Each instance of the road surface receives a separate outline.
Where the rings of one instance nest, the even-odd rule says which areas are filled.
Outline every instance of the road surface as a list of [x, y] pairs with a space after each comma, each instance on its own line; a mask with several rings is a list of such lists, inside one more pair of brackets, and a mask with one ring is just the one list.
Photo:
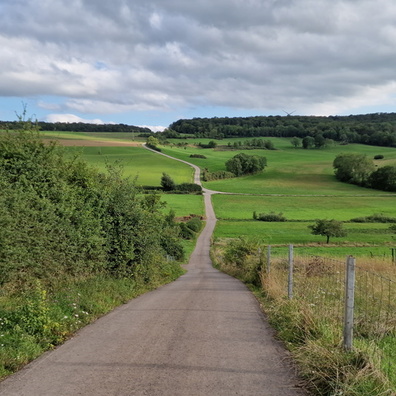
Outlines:
[[134, 395], [165, 396], [228, 396], [232, 395], [293, 396], [305, 394], [296, 386], [297, 380], [292, 369], [288, 366], [285, 351], [273, 338], [273, 332], [264, 317], [255, 298], [241, 282], [214, 269], [209, 258], [210, 240], [216, 221], [211, 202], [211, 192], [206, 190], [205, 201], [207, 212], [207, 222], [187, 267], [187, 273], [174, 282], [137, 298], [122, 306], [78, 332], [74, 337], [58, 348], [45, 354], [14, 375], [0, 383], [0, 396], [73, 396], [77, 395], [98, 396], [130, 396]]

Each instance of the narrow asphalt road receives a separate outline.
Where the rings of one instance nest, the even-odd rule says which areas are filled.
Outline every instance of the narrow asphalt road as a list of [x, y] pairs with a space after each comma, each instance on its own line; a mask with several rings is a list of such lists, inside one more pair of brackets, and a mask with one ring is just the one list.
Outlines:
[[192, 396], [248, 395], [293, 396], [305, 394], [296, 386], [297, 380], [292, 370], [288, 365], [284, 349], [274, 340], [272, 330], [268, 325], [254, 297], [241, 282], [214, 269], [209, 258], [210, 240], [216, 221], [211, 202], [211, 192], [205, 191], [207, 222], [187, 267], [187, 273], [174, 282], [159, 289], [141, 296], [120, 307], [80, 331], [71, 339], [55, 350], [47, 353], [14, 375], [0, 383], [0, 396], [63, 396], [86, 395], [127, 396], [131, 395]]

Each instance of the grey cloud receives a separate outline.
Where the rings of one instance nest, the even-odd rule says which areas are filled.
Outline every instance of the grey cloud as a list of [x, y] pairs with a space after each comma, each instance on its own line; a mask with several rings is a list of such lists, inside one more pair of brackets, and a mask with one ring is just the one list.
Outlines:
[[370, 99], [368, 88], [386, 88], [395, 81], [393, 66], [396, 62], [396, 54], [393, 48], [396, 35], [396, 6], [385, 0], [373, 1], [309, 0], [217, 0], [199, 0], [192, 2], [181, 0], [136, 1], [132, 3], [119, 0], [100, 2], [92, 0], [2, 0], [0, 19], [0, 96], [56, 95], [65, 97], [64, 108], [82, 112], [168, 109], [180, 106], [216, 105], [243, 108], [272, 109], [290, 104], [303, 109], [319, 103], [333, 105], [338, 101], [344, 106], [362, 95]]

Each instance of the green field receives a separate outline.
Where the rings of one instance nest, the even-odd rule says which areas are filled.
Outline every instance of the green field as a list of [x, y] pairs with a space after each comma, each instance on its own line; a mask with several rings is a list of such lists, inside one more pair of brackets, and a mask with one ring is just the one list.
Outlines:
[[[246, 153], [267, 156], [268, 166], [263, 173], [256, 175], [204, 183], [205, 187], [213, 190], [257, 195], [214, 195], [212, 199], [216, 214], [219, 219], [215, 232], [216, 238], [229, 238], [243, 236], [255, 236], [269, 244], [296, 244], [300, 250], [304, 246], [312, 252], [342, 256], [346, 254], [384, 256], [389, 255], [390, 247], [396, 245], [395, 236], [387, 231], [388, 224], [345, 224], [349, 235], [344, 238], [334, 238], [327, 247], [323, 237], [311, 235], [307, 226], [316, 219], [323, 218], [348, 221], [355, 217], [367, 216], [380, 213], [387, 216], [396, 217], [396, 194], [363, 188], [339, 182], [334, 176], [332, 163], [337, 154], [344, 152], [361, 152], [372, 158], [381, 153], [385, 158], [374, 163], [380, 166], [387, 164], [396, 164], [396, 149], [359, 145], [335, 146], [327, 149], [307, 150], [293, 148], [289, 139], [269, 138], [274, 144], [277, 150], [245, 150]], [[137, 183], [143, 185], [160, 185], [161, 172], [166, 172], [178, 183], [192, 181], [192, 169], [186, 165], [148, 151], [141, 147], [65, 147], [71, 153], [76, 151], [81, 152], [83, 158], [100, 169], [105, 171], [106, 163], [119, 163], [123, 166], [125, 176], [137, 177]], [[240, 151], [204, 149], [193, 146], [199, 142], [208, 143], [209, 139], [189, 139], [187, 147], [167, 146], [161, 147], [164, 153], [185, 160], [212, 171], [225, 169], [225, 162]], [[173, 208], [177, 217], [193, 214], [204, 214], [202, 196], [186, 195], [163, 195], [162, 200], [166, 202], [165, 212]], [[58, 133], [61, 138], [103, 141], [110, 140], [118, 140], [125, 141], [131, 138], [130, 134], [120, 134]], [[280, 212], [291, 222], [279, 223], [268, 223], [252, 220], [253, 211], [259, 213]], [[225, 139], [217, 144], [227, 145], [228, 141], [244, 141], [248, 139]], [[205, 154], [208, 159], [190, 158], [191, 154]], [[172, 140], [175, 145], [181, 140]]]
[[[380, 166], [387, 164], [396, 165], [396, 149], [391, 148], [367, 146], [353, 144], [345, 146], [338, 145], [327, 149], [296, 149], [291, 146], [289, 139], [269, 138], [278, 150], [241, 150], [248, 154], [266, 156], [268, 164], [263, 173], [238, 178], [238, 183], [233, 179], [214, 181], [204, 183], [205, 187], [218, 191], [257, 194], [268, 194], [331, 195], [370, 194], [379, 195], [385, 193], [339, 182], [335, 177], [332, 165], [334, 159], [338, 154], [356, 152], [363, 153], [372, 158], [378, 154], [384, 155], [384, 159], [374, 162]], [[163, 148], [163, 152], [176, 157], [193, 163], [203, 168], [207, 168], [211, 171], [224, 170], [226, 161], [240, 151], [213, 149], [206, 149], [190, 146], [183, 148], [167, 146]], [[191, 154], [205, 154], [207, 159], [190, 158]], [[187, 142], [196, 144], [200, 141], [205, 142], [209, 139], [197, 139]], [[227, 144], [228, 138], [218, 144]]]
[[203, 196], [201, 195], [193, 195], [171, 194], [163, 194], [161, 197], [161, 201], [167, 203], [164, 209], [167, 213], [171, 208], [175, 213], [176, 217], [188, 216], [192, 214], [203, 216], [205, 215], [204, 209]]
[[312, 235], [308, 226], [314, 222], [284, 222], [278, 223], [264, 222], [252, 220], [248, 221], [218, 221], [215, 229], [214, 236], [217, 239], [237, 238], [243, 236], [253, 238], [266, 245], [286, 245], [290, 244], [295, 245], [297, 250], [301, 253], [317, 255], [340, 257], [345, 257], [348, 255], [391, 259], [391, 248], [396, 246], [396, 236], [388, 230], [389, 224], [368, 223], [364, 224], [359, 223], [350, 223], [345, 225], [348, 235], [344, 238], [331, 238], [328, 246], [326, 243], [326, 238], [322, 236]]
[[170, 174], [176, 183], [192, 182], [193, 178], [193, 169], [189, 166], [180, 162], [161, 156], [141, 147], [65, 147], [65, 149], [71, 153], [80, 153], [82, 158], [102, 171], [106, 170], [106, 164], [118, 164], [122, 166], [125, 177], [137, 177], [137, 184], [142, 185], [147, 185], [160, 186], [161, 177], [163, 172]]
[[94, 141], [111, 141], [134, 142], [144, 142], [146, 139], [138, 137], [136, 133], [126, 132], [74, 132], [52, 131], [40, 131], [40, 134], [43, 138], [61, 141], [62, 140], [83, 140]]
[[356, 217], [368, 216], [377, 213], [396, 218], [396, 194], [385, 196], [323, 196], [263, 196], [233, 195], [215, 195], [211, 198], [215, 208], [216, 215], [220, 219], [238, 219], [248, 220], [252, 219], [254, 210], [258, 213], [281, 212], [285, 216], [287, 220], [313, 220], [321, 218], [334, 219], [341, 221], [348, 221]]

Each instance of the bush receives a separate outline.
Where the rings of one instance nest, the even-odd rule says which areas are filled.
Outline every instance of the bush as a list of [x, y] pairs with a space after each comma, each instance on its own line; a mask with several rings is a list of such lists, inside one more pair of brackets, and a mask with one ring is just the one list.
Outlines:
[[199, 232], [201, 230], [202, 226], [202, 220], [198, 217], [192, 217], [186, 224], [188, 228], [195, 232]]
[[188, 224], [181, 222], [183, 223], [179, 223], [180, 231], [180, 236], [184, 239], [185, 239], [189, 240], [194, 238], [195, 234], [193, 230], [186, 225]]
[[360, 217], [354, 218], [350, 220], [351, 222], [360, 223], [396, 223], [396, 219], [395, 217], [385, 216], [382, 214], [375, 214], [368, 216], [364, 217]]
[[256, 212], [253, 213], [253, 217], [254, 219], [256, 215], [256, 219], [260, 221], [271, 222], [282, 222], [286, 221], [286, 219], [283, 214], [284, 213], [278, 213], [278, 214], [274, 212], [266, 213], [260, 213], [255, 215]]
[[152, 263], [160, 263], [167, 253], [165, 248], [167, 239], [174, 243], [178, 233], [169, 231], [164, 224], [164, 216], [160, 211], [162, 205], [158, 200], [141, 194], [133, 182], [123, 178], [119, 169], [108, 167], [108, 174], [102, 174], [76, 158], [70, 159], [64, 154], [62, 149], [53, 144], [44, 144], [37, 134], [25, 133], [1, 134], [0, 142], [0, 286], [6, 283], [18, 282], [19, 289], [29, 288], [36, 279], [40, 279], [45, 287], [62, 280], [95, 275], [106, 271], [117, 276], [141, 277], [147, 281], [158, 269]]
[[384, 155], [375, 155], [374, 158], [375, 160], [384, 159]]
[[193, 183], [181, 183], [183, 184], [176, 185], [174, 189], [176, 191], [196, 193], [198, 193], [202, 192], [202, 188], [200, 185]]
[[208, 158], [204, 155], [200, 154], [192, 154], [191, 153], [190, 158], [197, 158], [206, 159]]
[[202, 179], [205, 181], [221, 180], [223, 179], [234, 178], [235, 176], [235, 174], [231, 172], [223, 171], [210, 172], [206, 169], [204, 169], [202, 173]]
[[163, 173], [161, 179], [161, 186], [164, 191], [171, 191], [175, 190], [176, 186], [176, 185], [174, 181], [167, 173]]

